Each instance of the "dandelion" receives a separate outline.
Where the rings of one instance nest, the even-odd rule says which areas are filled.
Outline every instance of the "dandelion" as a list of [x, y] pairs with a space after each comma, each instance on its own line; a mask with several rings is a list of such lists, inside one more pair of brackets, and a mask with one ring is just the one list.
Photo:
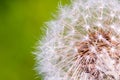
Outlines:
[[47, 23], [48, 29], [46, 30], [46, 34], [43, 40], [39, 42], [42, 44], [38, 47], [37, 57], [38, 65], [37, 69], [40, 74], [42, 73], [44, 77], [44, 80], [120, 80], [120, 29], [120, 4], [118, 0], [73, 0], [70, 6], [60, 7], [59, 14], [56, 18], [56, 19], [51, 21]]

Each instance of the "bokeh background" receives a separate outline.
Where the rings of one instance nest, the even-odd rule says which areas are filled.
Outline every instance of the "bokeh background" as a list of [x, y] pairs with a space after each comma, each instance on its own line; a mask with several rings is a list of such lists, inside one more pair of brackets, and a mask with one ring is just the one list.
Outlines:
[[41, 29], [42, 25], [43, 27], [44, 22], [48, 21], [53, 18], [52, 17], [53, 12], [55, 15], [58, 5], [59, 1], [60, 2], [64, 5], [69, 3], [69, 0], [0, 0], [0, 80], [42, 80], [41, 77], [38, 76], [35, 70], [33, 70], [35, 66], [35, 62], [34, 58], [35, 56], [31, 53], [36, 49], [34, 48], [37, 41], [42, 37], [43, 33]]

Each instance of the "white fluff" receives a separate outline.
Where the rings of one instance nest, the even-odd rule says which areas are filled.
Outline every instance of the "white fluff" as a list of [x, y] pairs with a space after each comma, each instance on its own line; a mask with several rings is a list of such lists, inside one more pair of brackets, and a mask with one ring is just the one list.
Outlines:
[[[118, 46], [113, 45], [108, 41], [104, 39], [102, 35], [98, 35], [98, 39], [103, 41], [110, 46], [111, 49], [110, 49], [102, 48], [102, 50], [100, 56], [96, 50], [97, 46], [95, 45], [93, 46], [89, 45], [89, 49], [94, 53], [96, 54], [98, 59], [97, 58], [96, 65], [95, 64], [96, 69], [105, 73], [100, 73], [99, 78], [95, 79], [90, 74], [85, 72], [81, 70], [80, 66], [81, 66], [80, 62], [83, 58], [76, 54], [78, 54], [77, 50], [79, 46], [77, 48], [76, 43], [76, 42], [89, 40], [90, 39], [88, 35], [90, 31], [88, 30], [95, 32], [98, 30], [95, 28], [100, 28], [106, 31], [111, 31], [112, 33], [110, 36], [112, 40], [119, 43], [120, 41], [120, 4], [118, 0], [73, 0], [70, 6], [60, 7], [59, 11], [59, 15], [56, 18], [56, 19], [49, 22], [47, 24], [48, 29], [46, 29], [46, 34], [42, 41], [40, 41], [40, 46], [38, 46], [38, 52], [36, 53], [37, 61], [38, 64], [37, 69], [39, 73], [44, 75], [44, 80], [120, 80], [120, 63], [115, 64], [115, 60], [110, 57], [109, 53], [111, 53], [120, 52], [120, 48], [118, 44]], [[105, 75], [109, 75], [115, 78], [112, 79], [111, 77], [105, 79]], [[88, 59], [89, 62], [89, 56], [88, 57], [87, 55], [86, 60]], [[120, 60], [117, 61], [120, 62]], [[104, 23], [107, 22], [109, 23]], [[68, 75], [71, 74], [73, 75]]]

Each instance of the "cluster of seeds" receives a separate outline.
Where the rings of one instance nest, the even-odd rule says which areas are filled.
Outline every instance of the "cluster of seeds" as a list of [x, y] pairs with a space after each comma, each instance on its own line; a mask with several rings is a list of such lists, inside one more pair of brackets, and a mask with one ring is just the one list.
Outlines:
[[118, 0], [73, 0], [72, 5], [63, 7], [60, 7], [59, 14], [57, 18], [55, 20], [48, 22], [47, 27], [48, 25], [48, 30], [46, 31], [46, 35], [42, 41], [40, 42], [41, 44], [38, 48], [37, 56], [38, 64], [38, 68], [37, 66], [38, 71], [44, 75], [44, 80], [120, 80], [120, 4]]

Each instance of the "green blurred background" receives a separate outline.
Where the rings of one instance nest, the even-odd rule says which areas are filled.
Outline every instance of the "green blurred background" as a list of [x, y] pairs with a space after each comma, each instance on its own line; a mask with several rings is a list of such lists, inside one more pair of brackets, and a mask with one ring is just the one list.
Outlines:
[[41, 26], [43, 26], [43, 23], [51, 19], [52, 17], [52, 13], [56, 13], [57, 7], [58, 7], [58, 3], [60, 2], [64, 5], [69, 3], [69, 0], [0, 0], [0, 80], [42, 80], [41, 77], [40, 79], [34, 69], [35, 63], [34, 57], [36, 57], [31, 53], [35, 50], [34, 48], [37, 41], [41, 38], [42, 34]]

